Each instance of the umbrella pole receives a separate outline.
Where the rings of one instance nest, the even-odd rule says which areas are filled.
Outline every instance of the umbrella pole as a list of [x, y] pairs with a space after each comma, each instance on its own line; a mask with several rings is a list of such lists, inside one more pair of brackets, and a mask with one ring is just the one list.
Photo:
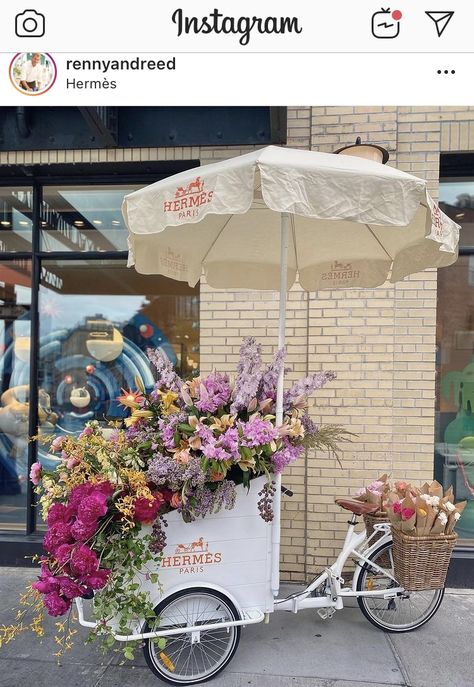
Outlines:
[[[281, 216], [281, 244], [280, 267], [279, 322], [278, 349], [284, 348], [285, 342], [286, 309], [288, 282], [287, 275], [289, 239], [291, 218], [289, 213], [283, 212]], [[274, 517], [272, 525], [272, 547], [271, 588], [274, 596], [278, 596], [280, 580], [280, 537], [281, 493], [281, 474], [277, 474], [275, 480], [276, 492], [274, 496], [273, 505]], [[278, 379], [276, 405], [276, 426], [282, 425], [283, 418], [284, 365]]]

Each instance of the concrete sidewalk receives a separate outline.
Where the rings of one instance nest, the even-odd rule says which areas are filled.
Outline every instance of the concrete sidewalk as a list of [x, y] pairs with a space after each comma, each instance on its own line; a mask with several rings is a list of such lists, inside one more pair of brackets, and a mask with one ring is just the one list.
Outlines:
[[[210, 684], [216, 687], [384, 687], [392, 685], [415, 687], [471, 687], [474, 683], [474, 591], [449, 590], [439, 612], [426, 626], [415, 632], [402, 635], [390, 635], [380, 632], [367, 621], [356, 607], [345, 608], [330, 620], [322, 621], [315, 611], [307, 610], [296, 615], [283, 612], [273, 614], [268, 625], [253, 625], [243, 630], [241, 642], [235, 657], [226, 670]], [[134, 663], [119, 666], [120, 658], [114, 653], [102, 655], [93, 644], [85, 646], [83, 640], [88, 632], [80, 627], [73, 651], [63, 658], [63, 666], [57, 666], [54, 659], [53, 622], [48, 619], [46, 636], [41, 644], [30, 634], [0, 649], [0, 686], [65, 687], [157, 687], [161, 684], [146, 666], [139, 652]], [[0, 625], [12, 622], [14, 615], [12, 610], [25, 583], [33, 578], [32, 571], [18, 568], [0, 568]]]

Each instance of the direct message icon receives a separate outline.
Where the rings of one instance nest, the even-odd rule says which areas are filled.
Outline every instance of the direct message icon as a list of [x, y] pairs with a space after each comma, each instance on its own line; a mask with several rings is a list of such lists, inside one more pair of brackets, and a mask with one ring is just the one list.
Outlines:
[[441, 37], [448, 25], [454, 15], [454, 11], [426, 11], [425, 13], [435, 24], [438, 37]]
[[372, 34], [375, 38], [382, 39], [392, 39], [397, 37], [400, 32], [400, 21], [402, 17], [402, 13], [399, 9], [394, 10], [381, 8], [381, 9], [372, 15]]

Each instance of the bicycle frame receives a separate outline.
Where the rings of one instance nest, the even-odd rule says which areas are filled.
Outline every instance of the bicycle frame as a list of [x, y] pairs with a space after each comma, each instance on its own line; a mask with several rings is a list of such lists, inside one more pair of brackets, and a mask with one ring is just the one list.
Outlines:
[[[349, 526], [341, 552], [335, 562], [321, 574], [317, 577], [301, 592], [293, 594], [285, 598], [275, 600], [275, 610], [284, 610], [296, 613], [305, 608], [315, 608], [341, 610], [343, 606], [343, 598], [351, 597], [371, 596], [388, 599], [396, 597], [404, 592], [403, 588], [396, 586], [389, 590], [357, 591], [357, 583], [362, 568], [358, 564], [354, 574], [351, 587], [344, 587], [344, 581], [342, 574], [344, 566], [349, 557], [354, 557], [363, 563], [370, 563], [371, 567], [389, 577], [396, 583], [395, 578], [386, 570], [369, 560], [370, 554], [382, 544], [391, 540], [390, 529], [389, 525], [381, 524], [374, 526], [374, 533], [367, 541], [365, 530], [358, 534], [354, 532], [358, 520], [354, 517], [348, 522]], [[312, 592], [326, 582], [326, 592], [324, 596], [311, 596]], [[383, 536], [370, 545], [370, 541], [378, 532], [383, 532]]]

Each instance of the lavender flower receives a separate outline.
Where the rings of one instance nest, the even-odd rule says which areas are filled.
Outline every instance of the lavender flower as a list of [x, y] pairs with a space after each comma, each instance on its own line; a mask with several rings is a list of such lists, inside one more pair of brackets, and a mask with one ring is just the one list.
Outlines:
[[304, 413], [300, 418], [306, 435], [314, 435], [318, 433], [318, 427], [313, 421], [308, 413]]
[[180, 463], [175, 460], [174, 456], [167, 456], [157, 453], [150, 462], [147, 473], [147, 480], [151, 481], [157, 486], [165, 486], [173, 491], [181, 490], [183, 483], [183, 477], [186, 467], [185, 465]]
[[232, 414], [236, 413], [244, 409], [249, 405], [250, 401], [256, 397], [258, 388], [261, 380], [261, 346], [256, 341], [255, 337], [245, 337], [240, 349], [240, 358], [237, 370], [237, 377], [233, 397], [233, 402], [230, 409]]
[[194, 520], [198, 517], [204, 517], [209, 514], [216, 513], [223, 508], [230, 510], [234, 507], [236, 495], [235, 483], [229, 480], [224, 480], [214, 489], [210, 489], [205, 486], [197, 489], [193, 495], [195, 503], [192, 510], [183, 509], [183, 514], [186, 520]]
[[157, 388], [167, 388], [177, 393], [179, 393], [184, 383], [174, 370], [171, 362], [165, 354], [160, 350], [147, 349], [147, 355], [157, 372]]
[[271, 459], [274, 466], [274, 471], [278, 473], [282, 472], [287, 465], [299, 459], [304, 452], [304, 447], [300, 445], [294, 446], [285, 436], [282, 448], [277, 451], [272, 455]]
[[299, 397], [307, 397], [315, 390], [323, 387], [326, 383], [335, 379], [336, 373], [332, 371], [320, 372], [310, 375], [302, 380], [296, 381], [289, 390], [285, 392], [283, 404], [285, 412], [291, 408]]
[[200, 412], [208, 412], [212, 413], [216, 412], [219, 407], [224, 405], [229, 401], [231, 390], [228, 376], [217, 372], [213, 372], [206, 378], [202, 380], [199, 389], [199, 399], [195, 404]]
[[243, 446], [252, 447], [261, 446], [269, 443], [278, 437], [278, 431], [273, 424], [269, 421], [264, 420], [260, 417], [257, 416], [252, 418], [247, 422], [238, 421], [238, 425], [242, 433], [241, 442]]
[[267, 367], [263, 375], [259, 384], [257, 397], [260, 401], [269, 398], [276, 400], [276, 393], [278, 378], [283, 367], [287, 349], [283, 348], [277, 351], [273, 358], [272, 362]]

